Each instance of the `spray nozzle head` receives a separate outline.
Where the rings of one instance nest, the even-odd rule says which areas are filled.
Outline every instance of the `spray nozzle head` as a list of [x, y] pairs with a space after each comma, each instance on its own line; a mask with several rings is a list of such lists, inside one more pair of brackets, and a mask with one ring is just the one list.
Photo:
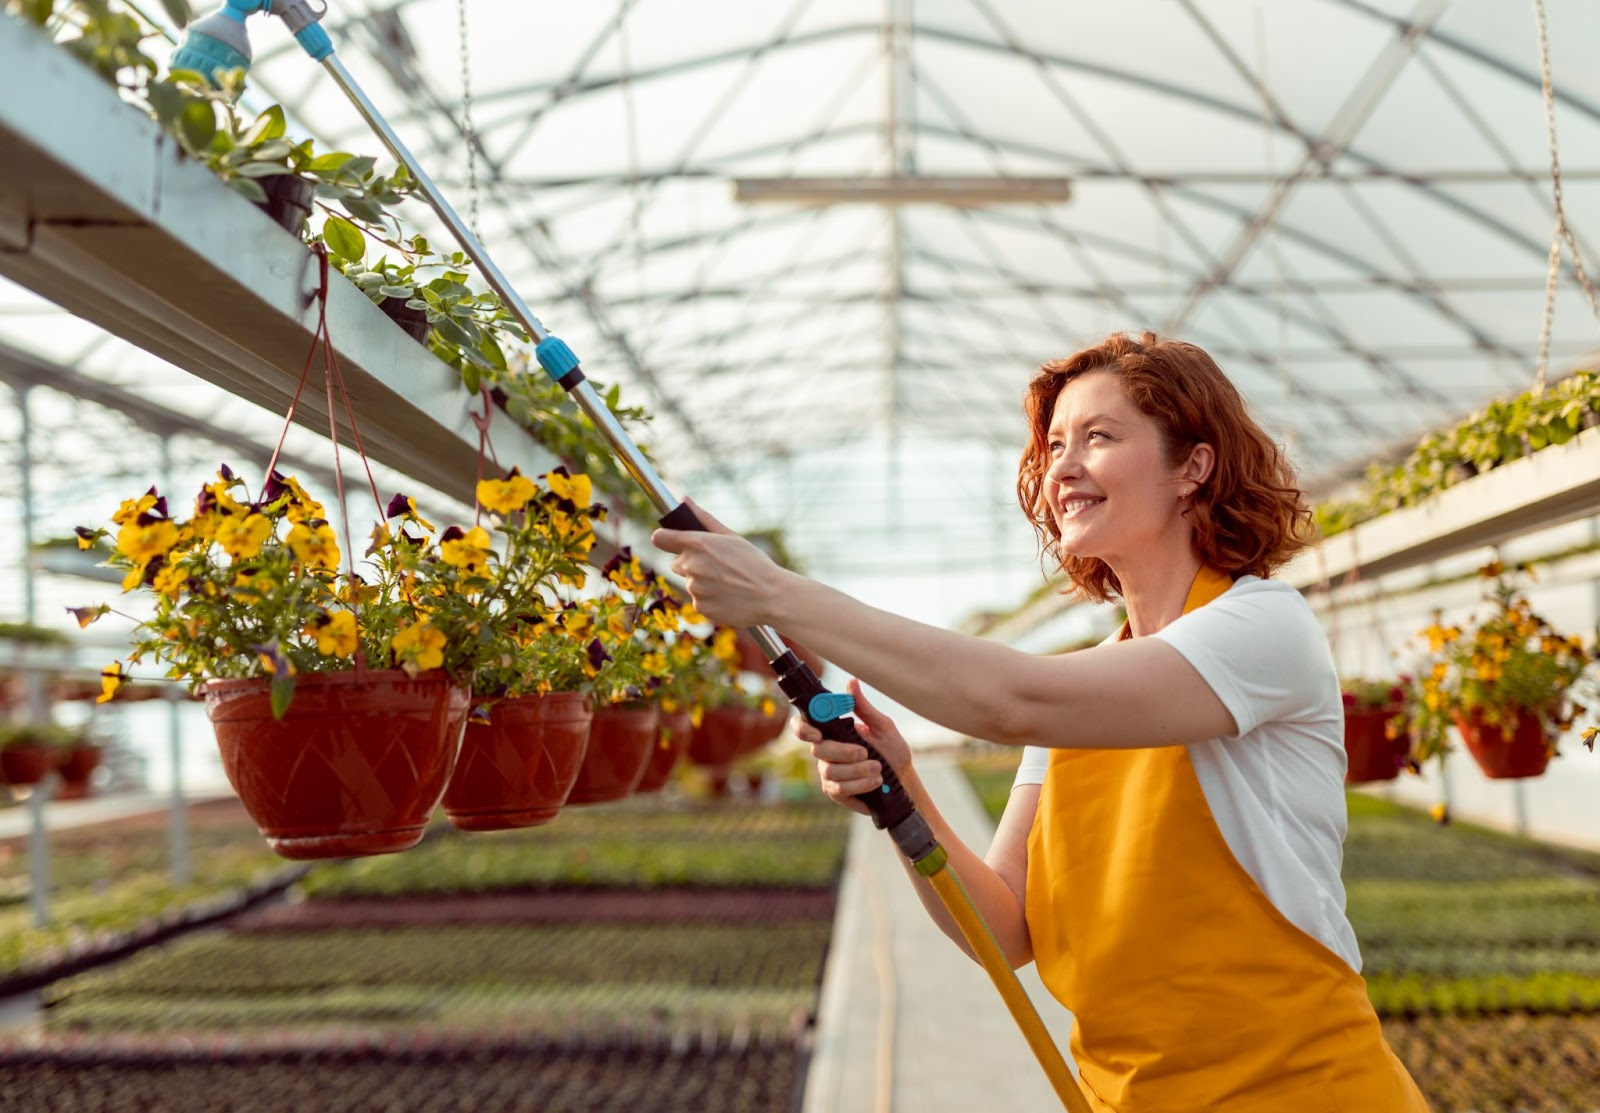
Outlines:
[[253, 57], [244, 20], [248, 12], [231, 2], [189, 24], [170, 60], [170, 69], [195, 70], [214, 82], [216, 72], [249, 67]]

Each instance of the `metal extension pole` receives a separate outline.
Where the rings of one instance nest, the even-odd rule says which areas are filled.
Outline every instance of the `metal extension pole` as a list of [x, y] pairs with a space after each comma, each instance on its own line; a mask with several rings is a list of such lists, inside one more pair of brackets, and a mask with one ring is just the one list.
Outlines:
[[[667, 528], [704, 531], [704, 523], [667, 487], [583, 374], [576, 354], [542, 325], [334, 52], [330, 39], [317, 22], [323, 13], [308, 0], [227, 0], [224, 9], [194, 25], [174, 56], [174, 64], [210, 73], [214, 64], [249, 65], [248, 43], [241, 30], [246, 14], [266, 9], [280, 16], [310, 56], [319, 61], [394, 157], [415, 178], [420, 193], [478, 267], [488, 283], [536, 343], [535, 356], [548, 375], [577, 403], [606, 441], [612, 451], [662, 515], [660, 523]], [[871, 813], [876, 827], [887, 830], [902, 853], [932, 883], [993, 980], [1069, 1113], [1092, 1113], [1065, 1062], [977, 910], [947, 862], [947, 856], [893, 770], [855, 730], [852, 697], [828, 691], [769, 626], [750, 629], [791, 703], [829, 739], [861, 745], [884, 768], [882, 791], [858, 797]], [[223, 41], [205, 41], [211, 33], [221, 33]]]

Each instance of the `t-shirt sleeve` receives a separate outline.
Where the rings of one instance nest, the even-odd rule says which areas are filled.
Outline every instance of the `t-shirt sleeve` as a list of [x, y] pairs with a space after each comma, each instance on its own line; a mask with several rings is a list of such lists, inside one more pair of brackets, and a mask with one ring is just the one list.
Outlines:
[[1309, 718], [1321, 713], [1326, 679], [1335, 675], [1330, 648], [1319, 622], [1299, 592], [1285, 584], [1262, 580], [1240, 585], [1218, 599], [1183, 616], [1152, 635], [1172, 645], [1196, 669], [1232, 715], [1239, 736], [1248, 733], [1264, 722]]
[[1012, 788], [1024, 785], [1043, 785], [1049, 761], [1050, 749], [1043, 747], [1025, 746]]

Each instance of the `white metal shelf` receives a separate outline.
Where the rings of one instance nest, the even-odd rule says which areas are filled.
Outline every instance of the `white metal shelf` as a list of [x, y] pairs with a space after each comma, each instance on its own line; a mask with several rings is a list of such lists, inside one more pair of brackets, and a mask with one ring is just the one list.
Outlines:
[[1586, 430], [1564, 445], [1549, 447], [1449, 488], [1420, 505], [1397, 510], [1328, 539], [1297, 558], [1277, 576], [1303, 590], [1358, 570], [1363, 577], [1389, 574], [1600, 513], [1600, 428]]
[[[204, 168], [183, 158], [157, 126], [68, 53], [16, 19], [0, 19], [0, 274], [171, 363], [270, 410], [285, 412], [311, 343], [316, 317], [317, 260], [303, 245]], [[329, 285], [328, 323], [364, 444], [373, 458], [452, 497], [472, 501], [478, 440], [457, 375], [394, 325], [361, 293], [335, 273]], [[537, 475], [558, 463], [556, 457], [498, 411], [490, 433], [500, 462]], [[318, 365], [296, 412], [296, 422], [325, 434], [328, 428]]]

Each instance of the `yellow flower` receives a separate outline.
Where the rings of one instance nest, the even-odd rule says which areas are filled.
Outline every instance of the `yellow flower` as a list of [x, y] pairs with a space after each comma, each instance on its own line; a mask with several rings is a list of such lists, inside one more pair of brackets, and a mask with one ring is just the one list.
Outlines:
[[286, 541], [296, 561], [309, 567], [320, 567], [336, 571], [340, 561], [340, 552], [334, 532], [327, 522], [313, 519], [298, 522], [290, 529]]
[[1582, 731], [1581, 736], [1581, 740], [1585, 747], [1592, 751], [1594, 748], [1596, 738], [1600, 733], [1600, 727], [1589, 727]]
[[306, 634], [315, 638], [318, 652], [326, 656], [349, 656], [355, 652], [358, 642], [356, 618], [352, 612], [342, 611], [316, 618], [305, 629]]
[[606, 624], [609, 633], [619, 639], [627, 637], [630, 631], [630, 626], [626, 614], [620, 610], [614, 610], [607, 615]]
[[712, 643], [712, 651], [714, 656], [727, 663], [737, 663], [742, 659], [737, 643], [738, 631], [731, 627], [722, 627], [717, 630], [713, 636]]
[[171, 520], [157, 519], [141, 524], [138, 519], [132, 519], [122, 525], [118, 533], [117, 546], [122, 554], [141, 565], [158, 556], [163, 556], [175, 546], [179, 539], [179, 529]]
[[158, 501], [158, 497], [153, 491], [136, 499], [123, 501], [119, 508], [112, 516], [112, 521], [119, 526], [125, 525], [136, 520], [140, 516], [154, 507]]
[[477, 484], [477, 500], [480, 506], [493, 513], [505, 515], [522, 509], [532, 500], [538, 489], [532, 480], [514, 470], [504, 479], [484, 479]]
[[547, 474], [545, 478], [550, 490], [560, 498], [568, 500], [581, 510], [589, 507], [592, 497], [592, 483], [590, 477], [583, 473], [572, 475], [564, 474], [562, 470], [556, 470]]
[[580, 640], [588, 637], [593, 627], [593, 619], [589, 614], [578, 610], [569, 610], [562, 613], [560, 621], [562, 627], [572, 638]]
[[188, 579], [187, 571], [178, 564], [166, 564], [155, 575], [153, 585], [155, 591], [175, 600], [179, 597]]
[[96, 703], [104, 703], [110, 701], [126, 680], [122, 672], [122, 665], [120, 661], [115, 661], [102, 670], [101, 677], [102, 690], [100, 695], [96, 698]]
[[1439, 803], [1430, 808], [1429, 813], [1433, 820], [1442, 825], [1446, 825], [1450, 822], [1449, 810], [1447, 805], [1443, 803]]
[[446, 563], [459, 568], [469, 574], [478, 574], [486, 567], [491, 551], [491, 540], [489, 534], [481, 527], [476, 526], [459, 537], [442, 540], [440, 546], [440, 558]]
[[273, 533], [272, 522], [260, 513], [251, 513], [242, 518], [230, 517], [217, 524], [216, 541], [231, 556], [236, 560], [253, 558], [259, 554], [263, 545]]
[[391, 640], [391, 647], [394, 651], [401, 668], [414, 677], [418, 672], [440, 667], [443, 663], [443, 650], [447, 640], [444, 633], [433, 627], [424, 619], [399, 631]]
[[666, 655], [658, 651], [649, 651], [642, 655], [640, 662], [641, 667], [648, 673], [654, 675], [664, 675], [670, 670]]

